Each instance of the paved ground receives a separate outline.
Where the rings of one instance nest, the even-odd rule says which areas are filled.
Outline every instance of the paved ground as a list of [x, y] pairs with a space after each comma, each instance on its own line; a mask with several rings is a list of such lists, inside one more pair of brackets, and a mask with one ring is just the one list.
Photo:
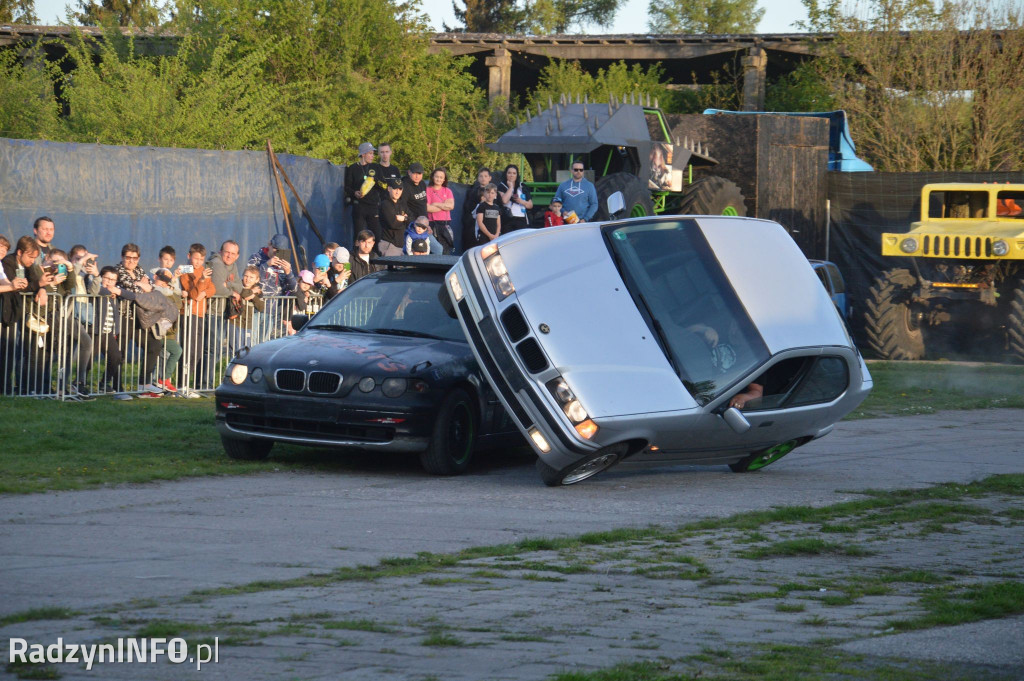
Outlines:
[[[2, 633], [48, 643], [58, 636], [83, 642], [130, 634], [156, 619], [192, 623], [191, 637], [226, 633], [225, 621], [263, 622], [258, 646], [228, 646], [219, 663], [202, 671], [212, 678], [542, 678], [555, 671], [665, 655], [676, 656], [727, 645], [736, 637], [747, 643], [778, 629], [779, 612], [723, 609], [701, 630], [683, 605], [700, 613], [721, 599], [721, 592], [697, 592], [699, 581], [654, 581], [619, 567], [614, 556], [588, 556], [589, 565], [608, 567], [552, 581], [547, 573], [513, 580], [477, 564], [458, 573], [282, 590], [182, 603], [191, 591], [268, 579], [285, 579], [422, 551], [449, 552], [467, 547], [625, 527], [675, 526], [692, 520], [784, 505], [825, 505], [857, 498], [856, 490], [916, 488], [947, 481], [970, 481], [994, 474], [1024, 472], [1020, 410], [996, 410], [841, 423], [834, 433], [758, 474], [736, 475], [724, 467], [618, 467], [578, 487], [546, 489], [524, 458], [502, 457], [459, 479], [424, 478], [412, 463], [355, 461], [340, 474], [277, 474], [0, 498], [0, 616], [39, 607], [65, 607], [82, 614], [66, 622], [48, 621], [8, 626]], [[907, 603], [872, 603], [843, 634], [851, 651], [969, 664], [992, 664], [999, 673], [1024, 678], [1024, 624], [1020, 618], [977, 623], [966, 633], [950, 629], [872, 638], [871, 633]], [[943, 539], [899, 547], [899, 556], [908, 566], [933, 561], [935, 556], [968, 556], [966, 547]], [[1019, 523], [992, 537], [990, 561], [1008, 561], [1020, 580], [1022, 538]], [[103, 678], [139, 678], [137, 666], [105, 666]], [[353, 629], [352, 622], [364, 618], [384, 622], [385, 633]], [[765, 569], [764, 589], [784, 578], [791, 565]], [[457, 645], [424, 646], [429, 636], [455, 637]], [[64, 678], [102, 678], [67, 665]], [[285, 630], [268, 637], [265, 623], [279, 618]], [[168, 679], [186, 675], [183, 667], [160, 667]], [[685, 554], [703, 561], [714, 558], [689, 545]], [[829, 575], [835, 564], [809, 568], [807, 574]], [[792, 643], [787, 627], [769, 640]], [[220, 619], [220, 629], [208, 632], [197, 625]], [[337, 623], [336, 630], [310, 623], [310, 618]], [[636, 550], [657, 553], [665, 547], [654, 544]], [[731, 572], [725, 571], [720, 588], [728, 591]]]

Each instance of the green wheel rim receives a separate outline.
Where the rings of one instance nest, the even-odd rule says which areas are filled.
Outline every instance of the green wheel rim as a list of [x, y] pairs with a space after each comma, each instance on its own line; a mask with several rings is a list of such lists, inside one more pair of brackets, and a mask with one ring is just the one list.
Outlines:
[[723, 216], [728, 216], [735, 217], [739, 215], [738, 211], [732, 206], [727, 206], [722, 213]]
[[795, 440], [792, 440], [767, 449], [757, 455], [747, 468], [748, 471], [758, 470], [778, 460], [793, 450], [797, 444]]
[[632, 208], [630, 215], [630, 217], [639, 217], [646, 216], [647, 212], [645, 208], [642, 204], [635, 204]]

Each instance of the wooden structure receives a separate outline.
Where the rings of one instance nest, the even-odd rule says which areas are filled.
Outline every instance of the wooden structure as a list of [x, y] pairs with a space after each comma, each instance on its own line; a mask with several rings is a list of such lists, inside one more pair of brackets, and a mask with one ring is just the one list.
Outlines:
[[745, 197], [748, 215], [777, 221], [784, 226], [807, 257], [824, 258], [825, 242], [829, 130], [829, 119], [764, 114], [760, 115], [713, 115], [687, 114], [667, 116], [673, 138], [698, 140], [719, 163], [708, 171], [737, 183]]

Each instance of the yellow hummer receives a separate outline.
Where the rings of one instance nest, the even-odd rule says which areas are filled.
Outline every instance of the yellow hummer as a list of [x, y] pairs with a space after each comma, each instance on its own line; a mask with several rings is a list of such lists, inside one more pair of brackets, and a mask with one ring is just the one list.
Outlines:
[[964, 325], [982, 335], [996, 331], [1004, 348], [1018, 361], [1024, 361], [1024, 184], [941, 183], [924, 185], [921, 194], [921, 219], [906, 233], [882, 233], [882, 256], [910, 258], [909, 265], [888, 270], [873, 282], [866, 305], [866, 336], [869, 347], [882, 359], [919, 359], [925, 357], [930, 345], [929, 338], [941, 325]]

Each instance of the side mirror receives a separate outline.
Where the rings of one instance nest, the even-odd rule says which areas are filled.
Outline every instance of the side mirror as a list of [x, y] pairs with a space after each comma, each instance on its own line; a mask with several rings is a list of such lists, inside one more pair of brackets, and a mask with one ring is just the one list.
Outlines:
[[309, 319], [309, 315], [300, 313], [294, 313], [291, 318], [291, 325], [294, 330], [298, 331], [305, 326]]
[[730, 407], [721, 414], [724, 421], [738, 434], [742, 434], [748, 431], [751, 427], [750, 423], [738, 408]]
[[617, 214], [623, 211], [625, 207], [624, 197], [621, 191], [616, 191], [607, 198], [607, 210], [609, 217], [613, 219], [617, 217]]

